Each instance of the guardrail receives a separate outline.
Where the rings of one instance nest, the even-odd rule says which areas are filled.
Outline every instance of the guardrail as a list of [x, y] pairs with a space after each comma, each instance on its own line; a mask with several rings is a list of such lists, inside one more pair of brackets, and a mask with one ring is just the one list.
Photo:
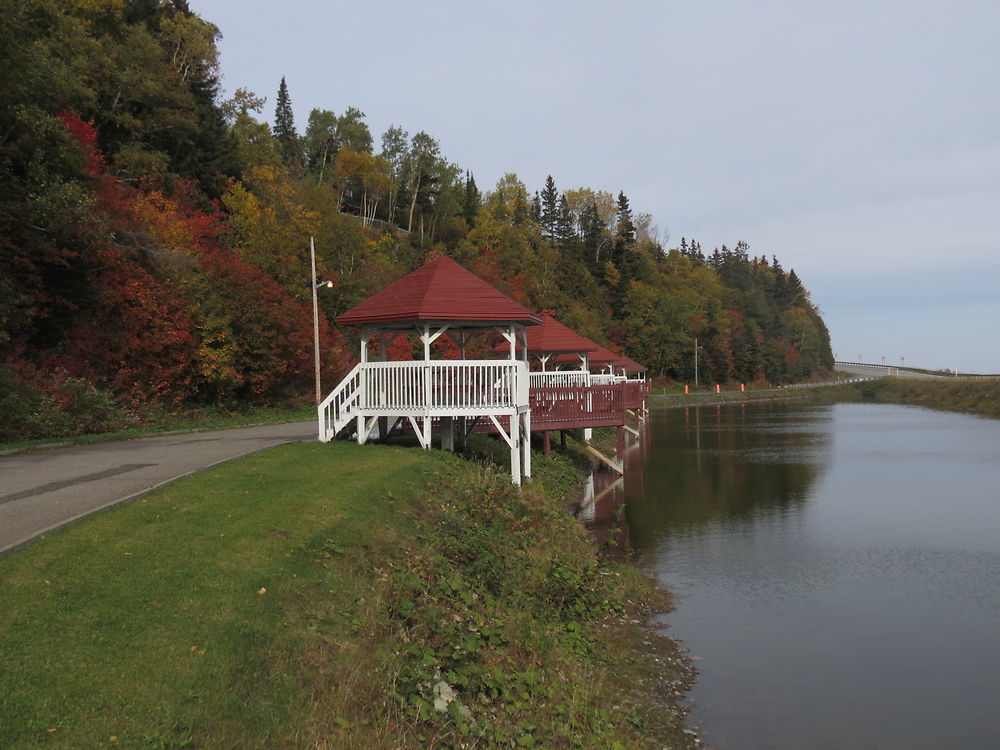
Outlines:
[[901, 369], [911, 370], [916, 368], [907, 368], [897, 365], [878, 364], [862, 362], [857, 362], [835, 361], [833, 365], [837, 366], [854, 367], [859, 367], [876, 369], [893, 370], [897, 371]]

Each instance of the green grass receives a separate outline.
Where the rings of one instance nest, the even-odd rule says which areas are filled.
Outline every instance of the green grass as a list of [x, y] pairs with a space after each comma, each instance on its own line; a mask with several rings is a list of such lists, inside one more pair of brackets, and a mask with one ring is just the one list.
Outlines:
[[1000, 419], [1000, 378], [985, 378], [951, 378], [929, 379], [888, 378], [831, 388], [828, 393], [816, 394], [818, 398], [851, 401], [872, 401], [920, 406], [942, 410], [959, 412]]
[[650, 582], [631, 567], [598, 558], [588, 537], [564, 510], [574, 468], [565, 457], [535, 458], [540, 479], [519, 493], [501, 473], [440, 452], [338, 443], [289, 445], [224, 465], [132, 503], [92, 517], [0, 558], [0, 748], [196, 747], [212, 748], [565, 747], [644, 747], [649, 738], [685, 747], [678, 711], [664, 696], [678, 691], [691, 675], [671, 644], [634, 624], [651, 603], [664, 606]]

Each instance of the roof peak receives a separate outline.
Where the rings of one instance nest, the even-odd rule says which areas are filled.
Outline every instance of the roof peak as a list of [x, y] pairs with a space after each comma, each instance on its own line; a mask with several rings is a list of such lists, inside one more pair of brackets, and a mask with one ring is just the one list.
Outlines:
[[493, 325], [505, 323], [520, 323], [526, 325], [537, 325], [542, 321], [539, 317], [468, 270], [447, 255], [439, 255], [338, 317], [336, 322], [347, 325], [365, 325], [460, 321], [466, 325]]

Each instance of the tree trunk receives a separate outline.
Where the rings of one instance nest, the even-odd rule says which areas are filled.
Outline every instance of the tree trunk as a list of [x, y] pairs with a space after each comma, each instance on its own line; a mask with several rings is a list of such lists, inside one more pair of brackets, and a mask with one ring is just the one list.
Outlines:
[[413, 216], [418, 193], [419, 192], [420, 176], [419, 171], [418, 173], [414, 185], [413, 195], [409, 212], [408, 227], [408, 231], [412, 233]]
[[328, 157], [328, 146], [324, 146], [323, 152], [323, 156], [321, 164], [319, 177], [318, 184], [322, 185], [323, 180]]

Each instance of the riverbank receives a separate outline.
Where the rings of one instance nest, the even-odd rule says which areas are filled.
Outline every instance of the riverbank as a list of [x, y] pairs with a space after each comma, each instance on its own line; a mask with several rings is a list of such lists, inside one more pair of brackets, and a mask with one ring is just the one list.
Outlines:
[[537, 479], [519, 493], [503, 473], [441, 453], [395, 447], [295, 444], [231, 463], [65, 529], [0, 559], [0, 747], [151, 747], [603, 747], [694, 746], [682, 723], [681, 696], [693, 672], [674, 644], [643, 625], [651, 612], [669, 607], [667, 597], [633, 566], [601, 558], [586, 533], [564, 510], [578, 488], [579, 466], [564, 454], [535, 459]]
[[815, 396], [824, 400], [843, 401], [863, 401], [911, 405], [1000, 419], [1000, 378], [950, 378], [919, 380], [889, 377], [865, 382], [832, 387]]
[[687, 394], [679, 393], [652, 393], [649, 398], [649, 405], [650, 409], [661, 408], [676, 408], [692, 406], [704, 406], [740, 402], [767, 400], [782, 400], [801, 397], [802, 391], [782, 388], [751, 390], [743, 392], [738, 391], [704, 392], [699, 392]]

